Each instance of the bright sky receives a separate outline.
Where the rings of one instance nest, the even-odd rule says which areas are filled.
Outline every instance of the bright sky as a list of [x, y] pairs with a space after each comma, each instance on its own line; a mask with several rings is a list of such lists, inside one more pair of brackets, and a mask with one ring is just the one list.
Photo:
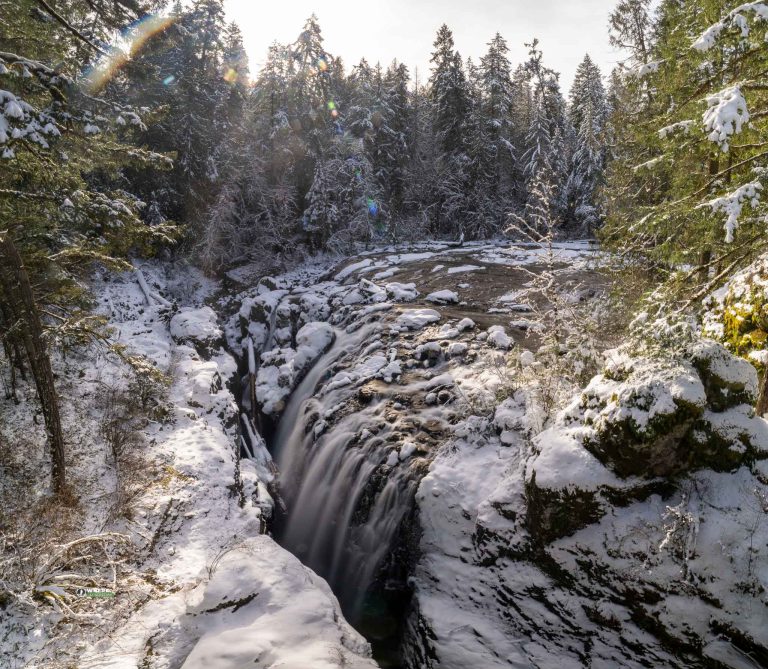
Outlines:
[[486, 52], [486, 44], [497, 30], [505, 37], [510, 48], [510, 59], [514, 67], [526, 58], [524, 43], [538, 36], [546, 64], [561, 73], [561, 81], [566, 95], [576, 67], [587, 51], [606, 76], [619, 57], [608, 44], [607, 19], [617, 0], [380, 0], [376, 2], [353, 2], [346, 0], [319, 3], [315, 0], [285, 0], [267, 3], [260, 0], [224, 0], [228, 18], [241, 26], [254, 77], [265, 58], [271, 42], [291, 43], [297, 38], [307, 17], [314, 13], [318, 16], [325, 40], [325, 47], [331, 54], [342, 57], [348, 70], [364, 56], [372, 65], [380, 60], [385, 66], [395, 57], [409, 67], [412, 77], [417, 66], [422, 82], [429, 76], [429, 60], [436, 31], [445, 22], [453, 31], [457, 48], [465, 59], [470, 56], [476, 61]]

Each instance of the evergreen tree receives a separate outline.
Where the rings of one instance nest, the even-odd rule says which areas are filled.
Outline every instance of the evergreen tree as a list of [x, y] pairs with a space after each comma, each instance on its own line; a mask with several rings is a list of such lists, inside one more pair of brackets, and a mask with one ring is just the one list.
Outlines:
[[330, 248], [339, 251], [347, 247], [355, 240], [370, 240], [380, 215], [379, 205], [380, 197], [372, 173], [372, 169], [363, 151], [359, 140], [349, 137], [341, 137], [334, 141], [329, 155], [317, 163], [311, 190], [308, 196], [308, 205], [303, 216], [303, 226], [313, 249]]
[[447, 156], [454, 155], [463, 151], [465, 147], [465, 137], [466, 119], [469, 107], [468, 87], [462, 64], [461, 56], [454, 49], [453, 34], [446, 25], [442, 25], [437, 34], [431, 59], [433, 66], [430, 82], [430, 96], [433, 108], [433, 127], [443, 154]]
[[85, 343], [102, 337], [97, 320], [88, 313], [88, 296], [82, 280], [95, 262], [124, 268], [127, 254], [147, 250], [155, 240], [169, 241], [170, 227], [146, 227], [138, 217], [143, 203], [124, 188], [120, 170], [127, 164], [156, 164], [164, 159], [129, 144], [133, 133], [143, 123], [136, 111], [106, 98], [103, 88], [85, 92], [73, 82], [85, 65], [104, 55], [100, 47], [83, 32], [82, 21], [88, 16], [92, 35], [108, 34], [110, 24], [122, 21], [124, 9], [101, 13], [85, 3], [73, 2], [54, 17], [50, 12], [41, 14], [37, 3], [21, 0], [12, 37], [0, 36], [0, 239], [0, 331], [7, 364], [22, 368], [28, 364], [39, 395], [51, 457], [53, 490], [59, 494], [66, 489], [65, 436], [61, 427], [55, 383], [50, 358], [51, 349]]
[[433, 67], [430, 82], [430, 99], [432, 110], [432, 127], [439, 150], [437, 158], [438, 181], [435, 189], [437, 193], [433, 220], [434, 230], [439, 233], [463, 233], [463, 226], [467, 216], [469, 183], [468, 164], [469, 160], [466, 151], [470, 94], [460, 55], [454, 49], [453, 34], [444, 24], [438, 31], [431, 60]]
[[510, 72], [510, 64], [507, 56], [508, 47], [503, 37], [498, 32], [488, 45], [488, 52], [481, 60], [480, 70], [481, 74], [482, 119], [487, 147], [485, 152], [489, 165], [484, 171], [489, 179], [481, 188], [488, 193], [493, 228], [498, 229], [513, 201], [507, 196], [513, 186], [513, 172], [515, 159], [514, 136], [515, 129], [513, 119], [518, 120], [515, 116], [514, 101], [515, 94]]
[[[552, 197], [547, 206], [549, 216], [562, 224], [567, 203], [566, 186], [570, 164], [572, 130], [567, 121], [564, 101], [560, 92], [557, 73], [543, 65], [542, 53], [538, 48], [538, 43], [535, 39], [529, 46], [529, 60], [525, 63], [532, 87], [531, 99], [532, 117], [526, 140], [527, 149], [523, 157], [527, 192], [524, 216], [535, 229], [538, 218], [536, 212], [542, 208], [541, 197]], [[545, 189], [540, 184], [548, 184]]]
[[513, 164], [511, 176], [512, 180], [512, 209], [516, 211], [523, 207], [526, 199], [526, 180], [524, 171], [526, 163], [523, 158], [528, 148], [527, 141], [528, 131], [533, 122], [533, 98], [528, 69], [524, 64], [520, 64], [514, 71], [511, 78], [512, 102], [511, 114], [515, 121], [512, 129], [512, 141], [514, 153], [518, 158]]
[[608, 192], [610, 214], [605, 239], [610, 245], [619, 243], [660, 271], [679, 277], [675, 269], [686, 264], [695, 268], [685, 274], [681, 287], [692, 298], [702, 297], [734, 269], [750, 261], [763, 248], [765, 208], [761, 201], [765, 124], [763, 114], [750, 112], [765, 107], [765, 87], [758, 83], [767, 63], [764, 48], [765, 26], [754, 8], [733, 2], [676, 2], [662, 1], [656, 20], [642, 39], [645, 51], [638, 49], [639, 62], [619, 94], [619, 104], [614, 104], [612, 127], [617, 134], [618, 154], [611, 164]]
[[620, 0], [615, 8], [611, 13], [609, 19], [609, 38], [612, 46], [629, 54], [630, 59], [635, 65], [648, 63], [650, 59], [651, 45], [651, 24], [652, 20], [650, 10], [652, 0]]
[[365, 59], [361, 60], [353, 69], [349, 78], [350, 100], [344, 115], [346, 129], [360, 140], [373, 130], [372, 116], [375, 103], [374, 80], [374, 71]]
[[599, 223], [601, 218], [597, 199], [597, 193], [603, 182], [605, 163], [604, 137], [606, 114], [606, 103], [605, 94], [599, 69], [587, 55], [577, 69], [570, 95], [569, 116], [570, 122], [576, 134], [572, 168], [567, 184], [570, 209], [580, 232], [591, 235]]
[[383, 196], [387, 201], [390, 214], [390, 221], [397, 222], [405, 215], [405, 203], [407, 183], [407, 172], [410, 156], [411, 129], [409, 126], [411, 117], [410, 98], [408, 89], [409, 79], [408, 69], [404, 64], [394, 61], [387, 70], [384, 81], [383, 116], [379, 127], [383, 142], [383, 149], [380, 153], [378, 176], [379, 184]]
[[435, 218], [434, 210], [437, 206], [438, 198], [436, 191], [437, 179], [437, 157], [439, 150], [433, 132], [431, 105], [427, 88], [420, 83], [418, 70], [415, 71], [413, 90], [410, 94], [409, 134], [410, 138], [405, 197], [405, 211], [416, 228], [424, 233]]

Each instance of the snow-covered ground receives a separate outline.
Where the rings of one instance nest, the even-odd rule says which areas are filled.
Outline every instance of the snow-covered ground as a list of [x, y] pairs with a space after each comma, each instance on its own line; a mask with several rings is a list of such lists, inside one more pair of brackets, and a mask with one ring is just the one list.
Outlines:
[[[46, 667], [68, 662], [82, 666], [153, 669], [187, 667], [375, 667], [369, 644], [346, 622], [345, 614], [365, 628], [379, 650], [398, 641], [397, 614], [408, 669], [483, 667], [755, 667], [765, 663], [768, 572], [768, 470], [768, 424], [749, 410], [757, 387], [753, 368], [714, 342], [697, 340], [665, 359], [628, 348], [608, 353], [600, 374], [583, 389], [557, 375], [560, 358], [546, 348], [546, 306], [537, 276], [546, 270], [563, 305], [599, 303], [604, 280], [595, 269], [596, 249], [579, 242], [556, 245], [556, 261], [536, 247], [490, 242], [458, 246], [436, 243], [372, 249], [347, 260], [322, 259], [277, 277], [258, 277], [246, 266], [213, 284], [189, 267], [150, 262], [137, 274], [101, 275], [93, 283], [98, 305], [136, 368], [149, 363], [168, 380], [134, 376], [130, 366], [98, 348], [56, 361], [70, 451], [70, 476], [82, 501], [46, 546], [51, 553], [78, 536], [100, 536], [93, 546], [105, 558], [80, 561], [76, 577], [64, 561], [28, 580], [14, 576], [15, 595], [0, 612], [0, 642], [11, 667]], [[12, 467], [46, 470], [31, 392], [22, 382], [19, 401], [0, 404], [0, 443], [28, 443], [29, 460], [14, 454]], [[146, 403], [130, 426], [138, 437], [115, 457], [104, 429], [104, 401], [115, 396]], [[408, 611], [373, 610], [365, 590], [413, 593]], [[73, 594], [86, 576], [117, 591], [114, 600], [93, 600]], [[8, 504], [20, 499], [6, 482], [1, 489]], [[574, 397], [563, 404], [548, 383]], [[29, 518], [43, 498], [25, 502]], [[264, 427], [272, 454], [254, 428]], [[274, 529], [281, 545], [262, 532]]]

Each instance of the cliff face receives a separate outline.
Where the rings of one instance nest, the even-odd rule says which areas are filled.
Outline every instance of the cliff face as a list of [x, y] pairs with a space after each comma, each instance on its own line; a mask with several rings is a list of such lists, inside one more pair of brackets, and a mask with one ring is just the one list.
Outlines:
[[723, 667], [760, 666], [768, 657], [766, 579], [768, 534], [768, 424], [751, 410], [756, 385], [755, 370], [712, 341], [701, 341], [679, 359], [665, 361], [614, 354], [606, 369], [558, 415], [549, 429], [532, 437], [529, 427], [530, 400], [523, 391], [498, 407], [493, 422], [468, 418], [450, 443], [442, 447], [417, 493], [422, 556], [414, 575], [416, 605], [410, 619], [406, 656], [410, 667], [520, 666]]

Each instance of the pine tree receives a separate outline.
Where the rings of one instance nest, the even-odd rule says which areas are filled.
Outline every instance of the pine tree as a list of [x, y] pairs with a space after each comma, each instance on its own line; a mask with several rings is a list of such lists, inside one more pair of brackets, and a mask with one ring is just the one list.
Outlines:
[[507, 195], [513, 187], [513, 172], [516, 155], [514, 144], [514, 100], [515, 94], [510, 72], [510, 64], [507, 56], [508, 47], [503, 37], [498, 32], [488, 45], [488, 52], [481, 60], [480, 70], [481, 76], [480, 90], [482, 111], [482, 121], [484, 128], [485, 153], [490, 165], [484, 170], [488, 176], [488, 181], [481, 186], [484, 192], [488, 193], [490, 212], [493, 223], [492, 228], [498, 230], [513, 202]]
[[650, 59], [651, 45], [651, 24], [652, 20], [650, 10], [652, 0], [620, 0], [610, 15], [609, 20], [609, 38], [612, 46], [624, 52], [628, 52], [631, 60], [635, 65], [648, 63]]
[[444, 155], [449, 156], [464, 150], [466, 120], [469, 104], [467, 81], [463, 70], [461, 57], [454, 49], [453, 35], [447, 25], [442, 25], [437, 34], [431, 59], [433, 66], [430, 82], [430, 96], [433, 108], [433, 127]]
[[434, 210], [439, 202], [436, 190], [437, 180], [437, 156], [439, 152], [432, 124], [432, 110], [427, 87], [420, 83], [418, 68], [414, 76], [414, 85], [410, 95], [409, 133], [410, 139], [408, 165], [406, 170], [405, 211], [410, 220], [410, 225], [424, 233], [435, 218]]
[[317, 162], [311, 190], [308, 195], [308, 205], [303, 215], [302, 224], [312, 249], [330, 248], [337, 251], [346, 250], [354, 240], [370, 240], [380, 216], [379, 204], [380, 198], [370, 165], [362, 149], [360, 140], [348, 136], [336, 138], [328, 155]]
[[566, 185], [569, 168], [571, 131], [566, 118], [564, 101], [560, 92], [557, 74], [543, 65], [542, 53], [538, 48], [538, 43], [535, 39], [529, 46], [529, 59], [526, 66], [532, 85], [532, 117], [526, 140], [527, 150], [523, 157], [527, 192], [524, 216], [534, 230], [541, 220], [538, 212], [544, 208], [541, 197], [548, 197], [552, 200], [545, 205], [549, 217], [562, 223], [566, 207]]
[[533, 122], [533, 98], [528, 69], [523, 63], [516, 67], [511, 78], [512, 104], [511, 114], [515, 121], [512, 130], [512, 142], [514, 153], [518, 158], [513, 164], [511, 175], [512, 180], [511, 191], [512, 200], [511, 207], [513, 211], [520, 211], [524, 205], [527, 193], [526, 184], [524, 155], [528, 149], [527, 141], [528, 131]]
[[364, 58], [353, 68], [349, 78], [350, 100], [344, 115], [345, 124], [348, 131], [361, 140], [373, 130], [372, 116], [375, 103], [374, 80], [374, 74], [373, 70]]
[[463, 233], [463, 226], [467, 217], [469, 181], [468, 166], [469, 161], [466, 151], [470, 95], [461, 57], [454, 49], [453, 34], [444, 24], [438, 31], [431, 60], [433, 67], [430, 82], [430, 97], [432, 116], [432, 127], [439, 149], [437, 160], [438, 179], [436, 189], [438, 199], [435, 204], [433, 222], [434, 230], [439, 233]]
[[385, 114], [380, 125], [380, 130], [383, 140], [383, 150], [380, 154], [379, 186], [388, 204], [390, 215], [390, 232], [397, 238], [396, 226], [405, 214], [405, 204], [407, 184], [407, 170], [410, 158], [411, 129], [409, 126], [412, 113], [408, 88], [409, 82], [408, 68], [403, 64], [394, 61], [387, 70], [384, 81], [383, 109]]

